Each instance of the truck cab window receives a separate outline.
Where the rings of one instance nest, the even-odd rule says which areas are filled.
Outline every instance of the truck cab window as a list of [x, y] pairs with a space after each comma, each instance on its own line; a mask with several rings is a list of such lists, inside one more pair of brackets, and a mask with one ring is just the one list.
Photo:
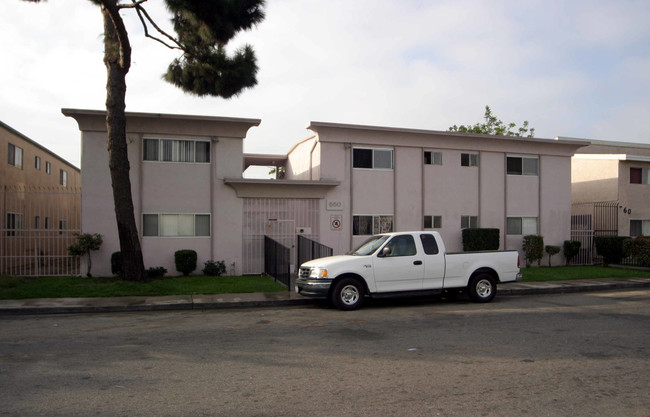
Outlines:
[[417, 251], [413, 237], [410, 235], [399, 235], [394, 237], [390, 240], [386, 246], [391, 251], [386, 256], [392, 257], [401, 256], [415, 256], [417, 253]]
[[425, 254], [430, 255], [434, 255], [439, 253], [438, 246], [434, 236], [430, 234], [421, 234], [420, 237], [423, 247]]

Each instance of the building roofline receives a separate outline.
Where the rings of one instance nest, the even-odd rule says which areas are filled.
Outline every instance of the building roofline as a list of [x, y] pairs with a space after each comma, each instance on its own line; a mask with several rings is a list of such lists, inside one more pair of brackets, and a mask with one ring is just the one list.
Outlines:
[[[191, 120], [202, 121], [222, 122], [245, 123], [251, 124], [253, 126], [257, 126], [261, 123], [261, 119], [245, 118], [227, 117], [194, 115], [157, 113], [135, 112], [126, 112], [126, 117], [136, 117], [156, 119], [158, 118]], [[94, 116], [105, 116], [107, 111], [103, 110], [71, 109], [73, 108], [62, 108], [61, 111], [65, 116], [72, 117], [77, 115]]]
[[650, 162], [650, 156], [635, 155], [627, 154], [577, 154], [572, 157], [576, 159], [591, 160], [617, 160], [622, 161], [645, 162]]
[[80, 168], [76, 167], [76, 166], [47, 148], [13, 128], [0, 120], [0, 126], [8, 131], [13, 134], [28, 142], [34, 146], [49, 154], [64, 163], [78, 172], [80, 172]]
[[566, 137], [558, 137], [558, 139], [563, 140], [585, 141], [589, 141], [591, 145], [607, 146], [622, 147], [643, 148], [650, 149], [650, 144], [646, 143], [625, 142], [619, 141], [611, 141], [597, 140], [576, 138]]
[[328, 122], [311, 121], [307, 128], [315, 132], [320, 128], [341, 129], [348, 129], [372, 131], [412, 134], [444, 136], [454, 136], [470, 138], [475, 138], [517, 141], [526, 142], [555, 143], [565, 145], [589, 146], [590, 141], [585, 139], [559, 138], [557, 137], [553, 139], [520, 137], [516, 136], [492, 135], [432, 130], [396, 127], [336, 123]]

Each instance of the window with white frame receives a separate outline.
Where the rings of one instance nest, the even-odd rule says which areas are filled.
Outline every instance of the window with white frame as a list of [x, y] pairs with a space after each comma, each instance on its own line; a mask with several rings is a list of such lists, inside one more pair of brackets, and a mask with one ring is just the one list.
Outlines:
[[11, 143], [8, 143], [8, 164], [18, 168], [22, 169], [23, 163], [23, 149]]
[[353, 215], [353, 235], [371, 235], [381, 233], [388, 233], [393, 231], [393, 215]]
[[425, 215], [424, 218], [424, 229], [438, 229], [442, 227], [441, 222], [442, 224], [442, 216], [429, 215]]
[[630, 167], [630, 184], [650, 184], [650, 168], [646, 168]]
[[37, 170], [41, 170], [41, 158], [39, 156], [35, 156], [35, 169]]
[[630, 220], [630, 236], [633, 237], [646, 236], [650, 236], [650, 220]]
[[471, 153], [461, 153], [461, 166], [475, 167], [478, 166], [478, 154]]
[[353, 148], [353, 168], [380, 169], [393, 169], [393, 149]]
[[442, 152], [424, 151], [424, 164], [427, 165], [442, 165]]
[[538, 217], [507, 217], [507, 223], [506, 234], [511, 235], [538, 235]]
[[177, 162], [194, 163], [210, 163], [210, 141], [172, 139], [143, 138], [143, 161], [150, 161]]
[[6, 230], [7, 228], [6, 236], [22, 236], [22, 230], [24, 227], [24, 215], [21, 213], [6, 213]]
[[63, 219], [61, 220], [59, 220], [59, 234], [61, 235], [65, 232], [63, 231], [68, 229], [68, 224], [67, 220]]
[[539, 176], [539, 158], [537, 157], [511, 156], [507, 156], [507, 174], [510, 175]]
[[40, 216], [35, 216], [34, 219], [34, 229], [39, 229], [40, 227]]
[[211, 229], [210, 224], [210, 214], [143, 214], [143, 236], [150, 237], [209, 237]]
[[478, 228], [478, 217], [476, 216], [461, 216], [461, 229], [476, 228]]
[[50, 221], [49, 217], [45, 217], [44, 222], [44, 229], [49, 229], [50, 227]]
[[47, 174], [51, 174], [51, 163], [47, 161], [46, 160], [45, 166], [45, 170]]

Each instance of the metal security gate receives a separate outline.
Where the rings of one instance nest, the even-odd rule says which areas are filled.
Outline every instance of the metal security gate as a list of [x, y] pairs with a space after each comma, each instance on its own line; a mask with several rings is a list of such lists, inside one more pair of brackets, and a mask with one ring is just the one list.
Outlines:
[[80, 233], [80, 217], [81, 191], [76, 189], [45, 187], [5, 187], [0, 190], [0, 212], [2, 216], [0, 223], [0, 274], [18, 276], [64, 276], [79, 275], [80, 271], [79, 259], [68, 255], [67, 248], [75, 239], [74, 233]]
[[572, 264], [579, 265], [592, 265], [599, 262], [594, 242], [594, 237], [601, 236], [618, 236], [618, 215], [619, 203], [615, 201], [610, 202], [580, 203], [572, 205], [571, 228], [571, 240], [573, 240], [581, 242], [581, 247], [578, 255], [572, 260]]
[[264, 272], [264, 235], [268, 236], [290, 249], [290, 266], [292, 273], [297, 266], [296, 240], [297, 230], [307, 237], [318, 241], [319, 231], [319, 199], [288, 199], [266, 198], [245, 198], [243, 213], [243, 239], [242, 262], [244, 274], [259, 274]]

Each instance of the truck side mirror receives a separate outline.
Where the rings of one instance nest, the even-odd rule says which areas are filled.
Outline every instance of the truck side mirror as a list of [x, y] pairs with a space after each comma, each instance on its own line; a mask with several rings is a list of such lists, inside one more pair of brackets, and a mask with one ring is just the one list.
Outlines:
[[382, 257], [390, 256], [392, 252], [391, 248], [387, 246], [383, 248], [380, 253], [379, 256]]

